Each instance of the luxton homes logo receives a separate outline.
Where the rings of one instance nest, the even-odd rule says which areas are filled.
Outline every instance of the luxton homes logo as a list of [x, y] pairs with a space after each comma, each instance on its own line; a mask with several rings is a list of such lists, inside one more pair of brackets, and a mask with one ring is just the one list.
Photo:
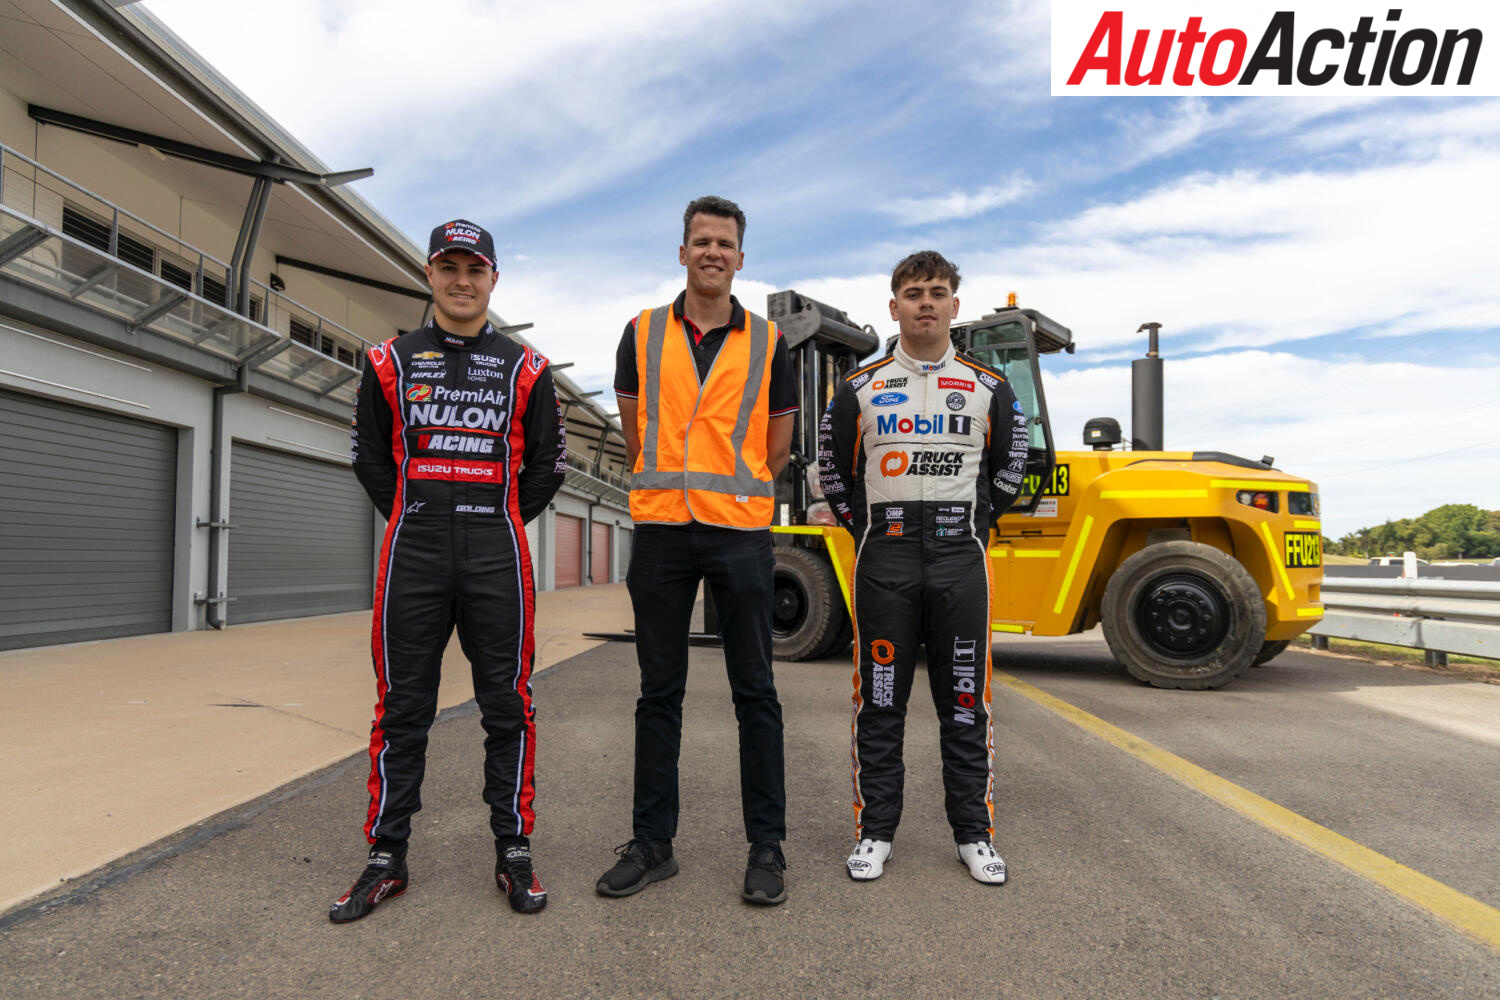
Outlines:
[[1191, 94], [1229, 96], [1435, 95], [1500, 96], [1500, 57], [1485, 50], [1485, 36], [1500, 33], [1500, 4], [1432, 0], [1399, 8], [1364, 0], [1303, 0], [1299, 4], [1262, 0], [1227, 3], [1210, 0], [1136, 0], [1116, 4], [1106, 0], [1051, 0], [1051, 93], [1055, 96], [1154, 96]]

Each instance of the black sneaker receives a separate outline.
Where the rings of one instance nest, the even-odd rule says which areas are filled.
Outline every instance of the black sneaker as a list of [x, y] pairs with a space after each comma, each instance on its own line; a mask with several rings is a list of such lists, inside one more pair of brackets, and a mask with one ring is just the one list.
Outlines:
[[497, 844], [497, 859], [495, 873], [496, 883], [500, 890], [505, 893], [512, 909], [519, 913], [536, 913], [543, 909], [547, 902], [547, 894], [533, 868], [529, 846], [524, 844], [512, 844], [501, 847]]
[[405, 853], [376, 848], [369, 853], [366, 866], [351, 888], [330, 907], [329, 920], [336, 923], [350, 922], [364, 917], [383, 901], [401, 896], [408, 888], [408, 872]]
[[784, 902], [786, 898], [784, 875], [786, 863], [779, 843], [767, 841], [754, 844], [750, 849], [742, 896], [746, 902], [761, 905], [775, 905]]
[[663, 880], [677, 874], [680, 866], [673, 855], [671, 840], [655, 840], [634, 839], [614, 849], [620, 860], [597, 881], [596, 890], [601, 896], [622, 897], [638, 892], [652, 882]]

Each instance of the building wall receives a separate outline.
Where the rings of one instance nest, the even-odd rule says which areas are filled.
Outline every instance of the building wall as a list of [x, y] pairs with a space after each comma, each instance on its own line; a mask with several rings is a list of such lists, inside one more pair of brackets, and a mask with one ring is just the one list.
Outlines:
[[[209, 580], [210, 531], [198, 524], [210, 521], [214, 446], [225, 456], [222, 491], [230, 522], [234, 508], [229, 465], [235, 440], [348, 466], [348, 423], [300, 410], [256, 393], [258, 376], [251, 375], [250, 392], [226, 395], [221, 440], [213, 441], [214, 383], [159, 363], [142, 361], [127, 352], [76, 339], [56, 329], [13, 318], [5, 309], [5, 277], [0, 275], [0, 388], [166, 425], [178, 429], [172, 629], [206, 628], [206, 610], [194, 597], [223, 592], [229, 569], [227, 557], [218, 559], [219, 580]], [[0, 142], [170, 234], [226, 262], [232, 254], [251, 185], [251, 179], [198, 166], [186, 167], [146, 149], [102, 140], [33, 121], [18, 96], [0, 89]], [[274, 255], [306, 256], [267, 227], [254, 256], [250, 273], [264, 283], [275, 268], [287, 282], [287, 295], [374, 343], [419, 320], [423, 304], [299, 269], [276, 269]], [[527, 530], [539, 590], [554, 586], [552, 525], [556, 510], [590, 518], [590, 499], [566, 491]], [[16, 162], [6, 162], [4, 200], [56, 229], [61, 227], [63, 199], [15, 172]], [[169, 239], [124, 222], [129, 234], [175, 256], [182, 250]], [[627, 511], [595, 504], [591, 516], [628, 526]], [[287, 317], [272, 312], [269, 323], [282, 334], [288, 333]], [[220, 556], [226, 556], [232, 533], [219, 532]], [[232, 603], [226, 618], [235, 623]], [[377, 536], [385, 528], [376, 517]]]

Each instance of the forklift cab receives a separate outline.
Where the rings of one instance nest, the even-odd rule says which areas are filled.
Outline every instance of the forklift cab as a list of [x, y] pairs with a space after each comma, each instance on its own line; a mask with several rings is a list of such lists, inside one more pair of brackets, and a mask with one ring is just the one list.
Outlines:
[[1028, 419], [1028, 455], [1022, 495], [1011, 509], [1011, 513], [1028, 513], [1035, 510], [1045, 491], [1042, 487], [1047, 482], [1056, 463], [1056, 452], [1045, 401], [1038, 358], [1039, 354], [1062, 352], [1072, 353], [1074, 349], [1070, 330], [1035, 310], [1017, 308], [1013, 294], [1010, 304], [974, 321], [953, 325], [951, 334], [955, 347], [998, 371], [1005, 377]]

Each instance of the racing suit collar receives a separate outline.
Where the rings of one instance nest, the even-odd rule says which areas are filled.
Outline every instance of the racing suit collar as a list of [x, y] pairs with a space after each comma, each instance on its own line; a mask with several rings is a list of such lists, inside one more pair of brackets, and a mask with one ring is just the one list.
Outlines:
[[438, 325], [436, 319], [431, 319], [424, 330], [435, 347], [461, 351], [471, 351], [482, 344], [487, 344], [495, 331], [493, 325], [487, 321], [478, 334], [472, 337], [462, 337], [450, 333]]
[[910, 371], [920, 374], [941, 371], [951, 364], [955, 355], [955, 349], [950, 342], [943, 356], [936, 361], [924, 361], [915, 359], [906, 354], [898, 340], [893, 353], [896, 363]]

